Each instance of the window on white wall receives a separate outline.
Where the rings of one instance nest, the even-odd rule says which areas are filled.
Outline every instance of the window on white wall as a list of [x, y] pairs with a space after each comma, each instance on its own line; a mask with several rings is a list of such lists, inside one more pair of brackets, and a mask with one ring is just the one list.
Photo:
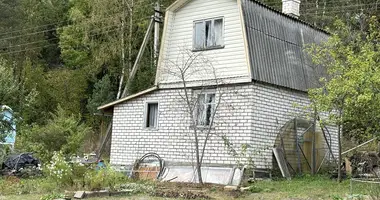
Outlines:
[[145, 121], [145, 125], [143, 125], [147, 128], [157, 128], [158, 126], [158, 103], [156, 102], [150, 102], [146, 104]]
[[196, 112], [197, 120], [197, 125], [200, 126], [208, 126], [210, 125], [212, 120], [213, 114], [215, 111], [215, 104], [216, 106], [215, 99], [215, 93], [211, 92], [206, 92], [208, 93], [204, 93], [198, 94], [197, 99], [197, 114]]
[[204, 50], [223, 47], [224, 43], [224, 19], [222, 18], [214, 18], [216, 19], [211, 19], [195, 21], [194, 24], [193, 45], [193, 49], [196, 50]]

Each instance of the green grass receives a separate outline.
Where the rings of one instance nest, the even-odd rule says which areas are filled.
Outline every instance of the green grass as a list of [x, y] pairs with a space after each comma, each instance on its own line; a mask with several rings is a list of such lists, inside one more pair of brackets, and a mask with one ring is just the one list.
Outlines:
[[331, 199], [338, 196], [342, 197], [347, 196], [350, 192], [350, 184], [348, 179], [340, 183], [327, 177], [323, 176], [317, 176], [313, 177], [309, 176], [301, 177], [294, 178], [290, 181], [286, 180], [270, 181], [259, 181], [252, 186], [258, 188], [259, 194], [263, 196], [272, 199], [296, 198], [309, 199], [307, 198], [318, 199]]
[[[294, 178], [289, 181], [285, 180], [267, 181], [259, 181], [251, 185], [254, 189], [250, 190], [254, 193], [245, 193], [237, 199], [247, 200], [250, 199], [270, 200], [281, 199], [295, 199], [299, 200], [314, 199], [338, 199], [334, 197], [346, 197], [350, 192], [350, 185], [349, 180], [346, 180], [341, 183], [338, 183], [334, 180], [329, 179], [328, 177], [320, 176], [312, 177], [308, 176]], [[40, 189], [39, 193], [15, 195], [16, 193], [11, 194], [9, 190], [7, 196], [0, 196], [0, 200], [4, 200], [8, 199], [13, 200], [22, 200], [26, 199], [31, 200], [39, 200], [42, 194], [47, 194]], [[156, 200], [165, 199], [165, 198], [150, 197], [149, 195], [140, 194], [131, 196], [119, 197], [93, 198], [90, 200], [125, 200], [129, 199], [136, 200], [145, 200], [152, 199]], [[218, 190], [207, 189], [205, 190], [210, 190], [206, 193], [216, 199], [232, 199], [226, 192]], [[26, 183], [24, 187], [30, 187], [31, 190], [39, 187], [32, 187], [33, 184], [36, 184], [36, 181], [30, 180], [24, 180], [32, 182], [30, 184]], [[39, 184], [44, 183], [44, 180], [38, 180]], [[5, 195], [4, 191], [0, 190], [0, 194]], [[23, 193], [29, 188], [23, 188]], [[0, 184], [5, 183], [0, 181]]]
[[[141, 195], [136, 195], [136, 196], [118, 197], [111, 197], [95, 198], [91, 198], [91, 200], [164, 200], [164, 198], [159, 198]], [[42, 195], [16, 195], [12, 196], [0, 196], [0, 200], [40, 200], [40, 199]]]

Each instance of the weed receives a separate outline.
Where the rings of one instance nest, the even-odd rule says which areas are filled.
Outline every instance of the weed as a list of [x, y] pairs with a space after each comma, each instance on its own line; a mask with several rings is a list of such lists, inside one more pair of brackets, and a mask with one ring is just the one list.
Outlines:
[[332, 199], [335, 200], [344, 200], [344, 198], [338, 195], [332, 195]]
[[48, 194], [41, 197], [40, 200], [52, 200], [62, 198], [64, 198], [64, 195], [62, 194], [58, 194], [52, 193], [54, 194]]
[[259, 193], [263, 191], [263, 189], [254, 185], [252, 185], [251, 187], [250, 185], [249, 191], [252, 193]]
[[106, 167], [106, 168], [95, 171], [88, 171], [85, 176], [85, 184], [87, 189], [91, 190], [95, 190], [108, 189], [111, 191], [116, 191], [118, 186], [119, 185], [124, 183], [129, 182], [129, 181], [128, 177], [121, 173], [116, 171], [110, 167]]

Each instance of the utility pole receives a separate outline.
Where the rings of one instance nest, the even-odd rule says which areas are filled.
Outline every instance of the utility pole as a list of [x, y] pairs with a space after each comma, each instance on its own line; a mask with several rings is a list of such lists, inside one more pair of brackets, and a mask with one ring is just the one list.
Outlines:
[[129, 11], [129, 29], [128, 46], [128, 76], [132, 68], [133, 65], [132, 60], [132, 51], [133, 27], [133, 20], [134, 4], [134, 0], [130, 0], [130, 3], [127, 3], [127, 4]]
[[159, 39], [160, 30], [161, 16], [160, 1], [156, 1], [158, 2], [155, 5], [155, 14], [151, 17], [151, 21], [149, 25], [142, 44], [139, 50], [138, 54], [131, 71], [130, 71], [128, 80], [127, 81], [123, 91], [121, 94], [122, 98], [127, 96], [128, 92], [128, 88], [130, 85], [132, 80], [133, 80], [136, 73], [139, 67], [139, 64], [141, 60], [145, 50], [148, 42], [151, 36], [151, 31], [152, 33], [154, 28], [154, 61], [155, 59], [154, 64], [157, 65], [157, 62], [159, 54]]
[[162, 23], [161, 20], [161, 9], [160, 0], [157, 0], [157, 2], [155, 4], [154, 12], [155, 10], [154, 18], [155, 22], [154, 33], [154, 65], [156, 68], [159, 55], [160, 37], [160, 23]]
[[126, 4], [126, 0], [122, 0], [122, 10], [121, 29], [121, 54], [122, 72], [120, 78], [119, 86], [117, 95], [116, 99], [118, 99], [121, 97], [122, 87], [124, 81], [126, 66], [125, 57], [125, 43], [126, 45], [125, 38], [125, 34], [126, 16], [125, 10]]

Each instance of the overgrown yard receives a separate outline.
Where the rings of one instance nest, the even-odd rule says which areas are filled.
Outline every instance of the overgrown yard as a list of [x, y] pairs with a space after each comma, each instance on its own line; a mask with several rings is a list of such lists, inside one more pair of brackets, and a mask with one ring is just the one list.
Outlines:
[[[200, 187], [196, 185], [187, 184], [165, 183], [137, 183], [129, 181], [127, 184], [135, 184], [136, 191], [126, 195], [115, 197], [91, 198], [93, 200], [119, 200], [134, 199], [138, 200], [147, 199], [153, 199], [182, 198], [186, 197], [191, 199], [196, 198], [202, 199], [209, 196], [212, 199], [266, 199], [270, 200], [275, 199], [341, 199], [350, 193], [349, 181], [344, 181], [340, 183], [323, 176], [313, 177], [307, 177], [294, 178], [290, 181], [283, 180], [265, 181], [259, 181], [251, 185], [250, 189], [244, 193], [235, 191], [225, 191], [222, 186], [208, 185], [204, 187]], [[64, 193], [64, 188], [56, 188], [45, 179], [30, 179], [17, 182], [13, 180], [3, 180], [0, 180], [0, 200], [6, 199], [15, 200], [22, 200], [27, 199], [34, 200], [38, 200], [50, 193]], [[152, 191], [144, 191], [144, 188], [154, 187]], [[70, 188], [66, 188], [68, 191]]]

